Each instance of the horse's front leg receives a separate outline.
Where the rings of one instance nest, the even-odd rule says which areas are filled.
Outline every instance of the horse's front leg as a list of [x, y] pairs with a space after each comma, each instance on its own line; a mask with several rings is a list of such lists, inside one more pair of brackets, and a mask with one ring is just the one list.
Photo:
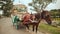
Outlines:
[[36, 27], [36, 34], [38, 30], [38, 25], [40, 24], [37, 24]]
[[32, 29], [33, 27], [33, 31], [34, 33], [34, 29], [35, 25], [33, 25]]

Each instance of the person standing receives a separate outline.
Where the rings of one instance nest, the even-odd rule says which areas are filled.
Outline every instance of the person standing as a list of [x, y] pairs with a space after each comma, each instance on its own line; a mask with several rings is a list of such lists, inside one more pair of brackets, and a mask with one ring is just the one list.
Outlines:
[[27, 27], [27, 31], [29, 31], [29, 24], [32, 20], [30, 18], [31, 15], [27, 12], [24, 16], [23, 19], [23, 24]]

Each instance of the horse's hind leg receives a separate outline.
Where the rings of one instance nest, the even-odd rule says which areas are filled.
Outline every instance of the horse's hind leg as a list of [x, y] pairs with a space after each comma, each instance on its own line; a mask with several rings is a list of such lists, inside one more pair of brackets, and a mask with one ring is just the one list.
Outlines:
[[29, 29], [29, 25], [27, 24], [24, 25], [27, 27], [28, 31]]

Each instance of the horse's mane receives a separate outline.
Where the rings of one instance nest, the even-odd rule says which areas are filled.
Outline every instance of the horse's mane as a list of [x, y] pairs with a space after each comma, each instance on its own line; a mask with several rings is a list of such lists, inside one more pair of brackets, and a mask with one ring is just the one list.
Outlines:
[[40, 13], [36, 13], [35, 15], [36, 19], [40, 19], [41, 14]]
[[[43, 15], [44, 16], [50, 12], [46, 11], [43, 10], [43, 11], [35, 14], [36, 19], [40, 19]], [[49, 15], [50, 15], [50, 14], [49, 13]]]

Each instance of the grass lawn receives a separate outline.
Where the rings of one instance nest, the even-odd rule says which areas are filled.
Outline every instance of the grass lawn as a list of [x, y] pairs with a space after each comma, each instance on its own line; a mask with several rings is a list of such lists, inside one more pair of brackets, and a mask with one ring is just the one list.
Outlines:
[[[42, 23], [40, 23], [39, 27], [39, 31], [51, 33], [49, 34], [60, 34], [60, 27], [54, 27], [51, 25], [46, 24]], [[53, 18], [53, 20], [56, 20], [60, 22], [60, 18]]]
[[52, 34], [60, 34], [60, 28], [51, 26], [51, 25], [44, 24], [40, 24], [39, 29], [40, 31], [44, 32], [48, 32]]

